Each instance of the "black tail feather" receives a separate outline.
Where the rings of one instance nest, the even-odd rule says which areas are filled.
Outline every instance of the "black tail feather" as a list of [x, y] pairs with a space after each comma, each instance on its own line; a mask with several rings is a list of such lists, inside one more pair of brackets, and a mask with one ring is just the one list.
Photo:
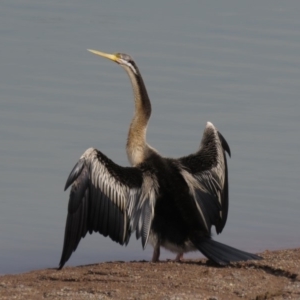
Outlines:
[[262, 259], [260, 256], [246, 252], [218, 242], [206, 237], [199, 237], [197, 238], [193, 238], [192, 241], [196, 248], [201, 252], [208, 258], [216, 263], [220, 265], [226, 265], [231, 262], [251, 260], [257, 260]]

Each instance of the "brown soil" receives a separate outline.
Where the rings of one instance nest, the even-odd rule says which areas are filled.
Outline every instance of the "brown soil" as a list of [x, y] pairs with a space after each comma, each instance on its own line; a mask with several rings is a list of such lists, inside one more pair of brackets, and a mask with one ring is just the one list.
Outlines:
[[175, 299], [208, 299], [212, 300], [229, 299], [300, 299], [300, 249], [294, 249], [271, 252], [267, 251], [261, 254], [264, 259], [260, 261], [252, 261], [232, 264], [226, 267], [218, 267], [204, 259], [200, 260], [190, 260], [179, 263], [168, 261], [158, 263], [140, 262], [112, 262], [76, 267], [67, 267], [59, 271], [55, 269], [38, 270], [16, 275], [6, 275], [0, 277], [0, 299]]

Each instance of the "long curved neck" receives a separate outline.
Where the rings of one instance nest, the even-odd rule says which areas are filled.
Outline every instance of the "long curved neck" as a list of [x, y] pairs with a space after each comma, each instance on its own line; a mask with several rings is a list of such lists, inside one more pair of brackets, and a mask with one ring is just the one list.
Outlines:
[[146, 142], [146, 134], [147, 126], [149, 119], [151, 115], [151, 105], [149, 97], [144, 83], [138, 68], [134, 64], [133, 68], [127, 66], [123, 68], [127, 71], [130, 78], [134, 94], [135, 110], [134, 114], [129, 130], [126, 149], [129, 161], [134, 166], [144, 161], [147, 157], [149, 153], [150, 148]]

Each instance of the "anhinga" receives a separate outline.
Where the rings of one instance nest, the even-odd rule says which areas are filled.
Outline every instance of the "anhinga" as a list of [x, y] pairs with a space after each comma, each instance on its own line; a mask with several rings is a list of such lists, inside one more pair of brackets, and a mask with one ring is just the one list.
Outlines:
[[161, 246], [177, 254], [176, 260], [180, 260], [185, 252], [198, 250], [217, 264], [225, 265], [232, 261], [257, 259], [261, 257], [222, 244], [211, 239], [211, 228], [214, 224], [217, 233], [221, 233], [226, 223], [228, 211], [228, 172], [225, 151], [230, 155], [230, 149], [225, 139], [212, 123], [208, 122], [204, 131], [199, 150], [193, 154], [176, 159], [163, 157], [146, 142], [146, 134], [147, 126], [151, 113], [151, 104], [144, 82], [137, 66], [129, 55], [120, 53], [108, 54], [93, 50], [88, 51], [107, 58], [121, 65], [126, 71], [130, 78], [134, 94], [135, 112], [129, 130], [126, 149], [128, 157], [132, 167], [123, 167], [116, 164], [96, 148], [90, 148], [84, 152], [70, 174], [65, 185], [65, 190], [72, 185], [68, 207], [63, 250], [59, 266], [62, 268], [87, 232], [98, 232], [123, 245], [128, 243], [132, 232], [136, 232], [137, 239], [141, 238], [143, 248], [149, 242], [154, 246], [152, 261], [155, 262], [159, 260]]

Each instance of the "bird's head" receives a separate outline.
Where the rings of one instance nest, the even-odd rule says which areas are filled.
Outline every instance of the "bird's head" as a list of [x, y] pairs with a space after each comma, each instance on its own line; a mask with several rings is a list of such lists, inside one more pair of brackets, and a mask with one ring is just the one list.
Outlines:
[[95, 50], [88, 49], [89, 52], [96, 54], [111, 60], [117, 63], [126, 68], [126, 67], [130, 69], [136, 74], [137, 74], [137, 68], [133, 60], [129, 55], [122, 53], [117, 53], [111, 54], [105, 53]]

